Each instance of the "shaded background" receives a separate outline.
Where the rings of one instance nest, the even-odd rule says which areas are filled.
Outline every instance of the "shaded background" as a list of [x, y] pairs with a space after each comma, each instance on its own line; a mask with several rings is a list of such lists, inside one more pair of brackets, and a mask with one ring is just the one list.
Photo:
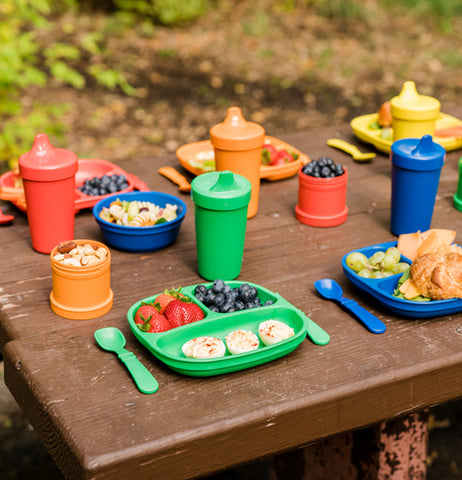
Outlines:
[[[462, 2], [458, 0], [317, 0], [236, 0], [196, 1], [206, 6], [195, 19], [170, 23], [117, 11], [116, 2], [77, 2], [81, 10], [65, 10], [50, 15], [50, 28], [36, 32], [35, 43], [46, 46], [60, 42], [75, 46], [81, 55], [66, 62], [85, 79], [84, 85], [77, 89], [50, 76], [44, 86], [31, 85], [19, 91], [22, 118], [0, 110], [0, 170], [7, 170], [16, 156], [2, 154], [2, 138], [9, 120], [23, 120], [23, 134], [32, 120], [26, 116], [39, 111], [37, 103], [59, 107], [60, 112], [49, 129], [52, 144], [75, 151], [80, 158], [102, 158], [116, 163], [140, 156], [161, 156], [172, 152], [185, 143], [207, 139], [210, 127], [223, 120], [228, 106], [240, 106], [245, 117], [262, 125], [271, 136], [349, 121], [358, 115], [376, 112], [383, 102], [398, 94], [404, 81], [413, 79], [419, 92], [436, 97], [441, 101], [443, 111], [462, 100], [462, 16]], [[0, 385], [0, 475], [2, 479], [57, 479], [61, 476], [2, 381]], [[428, 465], [428, 480], [453, 480], [462, 478], [461, 429], [462, 406], [459, 401], [432, 409]], [[112, 89], [101, 85], [88, 72], [88, 68], [102, 65], [120, 73], [133, 90], [125, 91], [119, 85]], [[227, 472], [215, 478], [263, 479], [268, 460]], [[34, 135], [42, 132], [31, 129], [19, 153], [29, 150]], [[15, 213], [14, 206], [2, 203], [4, 213]], [[39, 67], [48, 75], [48, 64], [44, 60]], [[326, 145], [326, 155], [336, 155]], [[146, 172], [146, 180], [157, 172]], [[3, 0], [5, 6], [15, 0]]]

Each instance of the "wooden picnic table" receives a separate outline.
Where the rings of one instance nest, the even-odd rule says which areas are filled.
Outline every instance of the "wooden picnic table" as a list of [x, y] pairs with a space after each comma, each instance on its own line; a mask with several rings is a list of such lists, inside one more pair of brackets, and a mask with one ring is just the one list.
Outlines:
[[[12, 226], [1, 226], [0, 342], [5, 364], [5, 382], [66, 479], [194, 478], [270, 455], [281, 454], [327, 438], [402, 417], [462, 396], [462, 313], [420, 321], [397, 317], [347, 280], [342, 271], [341, 259], [347, 251], [397, 239], [390, 231], [391, 162], [386, 154], [379, 153], [371, 163], [355, 163], [350, 157], [325, 145], [328, 138], [340, 137], [359, 145], [364, 152], [368, 147], [354, 139], [349, 125], [343, 124], [280, 137], [314, 159], [326, 155], [347, 166], [349, 173], [347, 203], [350, 211], [346, 223], [333, 228], [314, 228], [298, 222], [295, 217], [298, 189], [298, 176], [276, 182], [262, 181], [258, 214], [248, 222], [243, 264], [239, 280], [253, 282], [278, 293], [330, 333], [331, 343], [321, 347], [306, 339], [293, 353], [273, 362], [238, 372], [207, 378], [186, 377], [171, 370], [138, 343], [129, 328], [125, 313], [134, 302], [172, 287], [191, 285], [205, 281], [197, 274], [193, 206], [188, 194], [178, 193], [176, 186], [157, 173], [159, 166], [174, 165], [191, 180], [191, 176], [180, 167], [174, 154], [159, 158], [137, 158], [119, 166], [145, 180], [149, 188], [181, 196], [189, 208], [177, 241], [165, 250], [148, 253], [127, 253], [112, 249], [111, 282], [115, 302], [110, 312], [100, 318], [82, 321], [67, 320], [54, 314], [50, 309], [51, 273], [49, 256], [36, 253], [31, 247], [26, 215], [2, 203], [3, 212], [17, 215]], [[140, 393], [117, 356], [99, 349], [94, 340], [93, 331], [106, 325], [121, 328], [127, 339], [127, 346], [156, 377], [161, 387], [151, 396]], [[453, 207], [452, 198], [457, 186], [459, 152], [449, 152], [442, 172], [432, 226], [462, 231], [462, 214]], [[383, 320], [388, 328], [384, 334], [374, 335], [334, 302], [325, 301], [314, 291], [315, 280], [328, 277], [338, 281], [345, 293]], [[89, 209], [76, 215], [75, 237], [102, 240], [100, 231]], [[446, 112], [461, 117], [462, 107]]]

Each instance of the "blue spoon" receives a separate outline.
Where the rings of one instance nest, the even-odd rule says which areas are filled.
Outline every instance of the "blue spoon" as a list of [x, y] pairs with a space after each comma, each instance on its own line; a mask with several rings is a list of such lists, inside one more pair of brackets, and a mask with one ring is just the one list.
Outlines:
[[331, 279], [322, 279], [316, 281], [314, 285], [317, 291], [325, 298], [339, 302], [344, 307], [354, 314], [366, 327], [371, 332], [377, 334], [385, 333], [386, 325], [374, 315], [363, 308], [355, 300], [344, 298], [342, 289], [338, 283]]

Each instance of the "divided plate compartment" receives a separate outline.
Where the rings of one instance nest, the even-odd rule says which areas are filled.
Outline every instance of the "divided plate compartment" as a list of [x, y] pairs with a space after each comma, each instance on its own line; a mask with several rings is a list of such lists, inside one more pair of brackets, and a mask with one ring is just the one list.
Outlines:
[[[245, 283], [257, 288], [259, 297], [264, 304], [267, 300], [273, 300], [274, 304], [230, 313], [217, 313], [210, 310], [194, 297], [195, 285], [182, 288], [181, 293], [191, 298], [193, 302], [199, 305], [204, 312], [205, 316], [203, 320], [179, 327], [160, 333], [152, 333], [144, 332], [134, 323], [135, 314], [142, 302], [152, 302], [158, 294], [139, 301], [132, 305], [127, 314], [128, 322], [133, 333], [140, 343], [144, 345], [152, 354], [172, 369], [184, 375], [199, 377], [204, 377], [234, 372], [262, 364], [284, 356], [296, 349], [306, 336], [309, 320], [303, 312], [293, 306], [279, 295], [253, 283], [240, 281], [225, 281], [233, 288]], [[219, 338], [226, 344], [225, 336], [237, 329], [250, 330], [258, 336], [258, 328], [260, 323], [267, 320], [279, 320], [294, 329], [294, 335], [278, 343], [267, 346], [260, 341], [259, 349], [239, 354], [230, 354], [227, 349], [224, 357], [207, 359], [195, 359], [186, 357], [182, 351], [182, 347], [187, 341], [200, 336], [211, 336]], [[211, 288], [212, 283], [203, 283], [207, 288]]]
[[[75, 209], [76, 213], [82, 209], [93, 207], [97, 202], [103, 198], [114, 195], [114, 193], [103, 195], [92, 196], [82, 193], [79, 189], [83, 184], [85, 180], [106, 175], [125, 175], [129, 186], [126, 188], [115, 193], [123, 193], [135, 190], [145, 191], [149, 190], [146, 184], [133, 174], [128, 173], [113, 163], [105, 160], [97, 159], [78, 159], [78, 170], [76, 174]], [[19, 174], [13, 171], [9, 171], [0, 176], [0, 198], [9, 201], [22, 211], [26, 211], [24, 195], [24, 189], [22, 187], [14, 187], [19, 179]]]
[[[462, 300], [458, 299], [419, 301], [408, 300], [392, 296], [402, 275], [401, 273], [380, 279], [362, 278], [347, 265], [346, 260], [347, 256], [353, 252], [358, 252], [362, 253], [369, 258], [377, 251], [386, 251], [388, 248], [397, 246], [397, 241], [392, 241], [358, 249], [349, 252], [343, 256], [342, 261], [343, 270], [348, 279], [356, 286], [374, 297], [384, 306], [393, 312], [403, 317], [414, 319], [431, 318], [431, 317], [442, 316], [462, 311]], [[413, 263], [407, 258], [401, 255], [401, 261], [409, 264]]]
[[[385, 153], [390, 153], [391, 149], [392, 141], [380, 137], [381, 129], [373, 129], [369, 128], [370, 124], [378, 119], [378, 113], [359, 116], [353, 119], [350, 124], [354, 133], [358, 139], [366, 143], [372, 144], [376, 149]], [[456, 150], [462, 146], [462, 138], [456, 137], [441, 137], [433, 136], [434, 141], [444, 147], [446, 151]], [[462, 121], [452, 116], [442, 113], [440, 113], [436, 121], [435, 130], [462, 125]]]
[[[274, 137], [265, 136], [265, 143], [270, 143], [280, 150], [285, 149], [289, 152], [293, 152], [299, 155], [299, 158], [293, 162], [287, 164], [274, 166], [268, 165], [261, 165], [260, 170], [260, 177], [270, 181], [275, 181], [291, 177], [297, 173], [306, 163], [310, 162], [309, 157], [301, 152], [296, 148]], [[196, 157], [201, 154], [202, 158], [206, 153], [213, 152], [213, 146], [209, 140], [202, 141], [188, 144], [179, 147], [176, 153], [180, 163], [185, 169], [196, 176], [204, 173], [204, 170], [191, 165], [190, 161], [202, 162]]]

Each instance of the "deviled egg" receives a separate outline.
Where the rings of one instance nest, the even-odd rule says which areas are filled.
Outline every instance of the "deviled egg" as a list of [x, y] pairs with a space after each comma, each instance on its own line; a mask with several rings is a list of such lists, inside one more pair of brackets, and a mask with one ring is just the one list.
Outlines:
[[266, 320], [268, 321], [261, 322], [259, 326], [259, 334], [260, 338], [265, 345], [271, 345], [282, 341], [294, 335], [294, 329], [290, 327], [286, 324], [282, 322], [275, 320]]
[[228, 334], [225, 339], [228, 350], [231, 354], [238, 354], [247, 352], [258, 349], [259, 344], [259, 340], [257, 336], [253, 332], [245, 330], [239, 329]]
[[225, 355], [226, 349], [224, 342], [218, 338], [210, 336], [203, 336], [194, 338], [188, 341], [182, 346], [182, 350], [185, 356], [196, 359], [206, 359], [223, 357]]

